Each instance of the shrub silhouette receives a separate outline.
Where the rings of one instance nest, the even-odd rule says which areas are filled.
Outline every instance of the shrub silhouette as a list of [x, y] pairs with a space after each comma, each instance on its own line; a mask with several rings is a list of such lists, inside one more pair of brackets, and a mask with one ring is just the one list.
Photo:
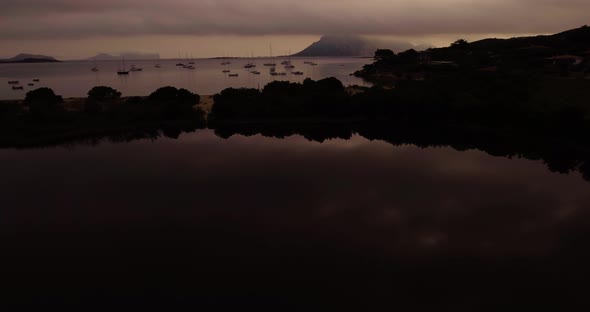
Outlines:
[[258, 90], [246, 88], [226, 88], [218, 94], [214, 95], [214, 103], [211, 109], [211, 117], [214, 119], [223, 119], [244, 118], [253, 117], [261, 113], [263, 107], [260, 100], [261, 94]]
[[16, 120], [19, 115], [20, 115], [21, 111], [21, 105], [16, 101], [1, 101], [0, 104], [0, 121]]
[[114, 104], [116, 100], [120, 99], [122, 93], [115, 89], [105, 86], [97, 86], [88, 91], [88, 96], [85, 103], [85, 111], [91, 113], [96, 113], [101, 112], [105, 110], [105, 106]]
[[43, 87], [45, 88], [40, 88], [27, 92], [26, 97], [24, 102], [29, 108], [30, 112], [34, 117], [39, 118], [47, 118], [53, 115], [55, 115], [63, 111], [63, 100], [61, 96], [56, 95], [52, 89]]
[[177, 89], [170, 86], [160, 88], [152, 93], [148, 98], [148, 103], [159, 112], [163, 113], [168, 117], [173, 117], [181, 114], [193, 112], [193, 106], [197, 105], [200, 100], [200, 96], [185, 89]]
[[88, 98], [100, 101], [106, 101], [118, 99], [121, 97], [121, 92], [117, 91], [117, 90], [110, 87], [104, 86], [96, 86], [91, 89], [88, 93]]

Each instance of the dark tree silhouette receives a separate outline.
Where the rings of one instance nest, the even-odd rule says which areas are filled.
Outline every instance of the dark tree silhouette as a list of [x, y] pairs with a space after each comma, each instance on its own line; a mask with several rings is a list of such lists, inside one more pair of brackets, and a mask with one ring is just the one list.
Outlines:
[[378, 62], [388, 63], [392, 61], [395, 57], [395, 53], [391, 50], [387, 49], [379, 49], [375, 51], [374, 55], [374, 59]]
[[451, 44], [451, 48], [463, 49], [467, 49], [469, 46], [469, 42], [463, 39], [459, 39]]
[[117, 90], [110, 87], [104, 86], [96, 86], [91, 89], [88, 93], [88, 98], [90, 99], [94, 99], [100, 101], [105, 101], [119, 99], [121, 96], [121, 92], [117, 91]]
[[38, 118], [46, 118], [56, 114], [63, 111], [63, 100], [61, 96], [56, 95], [52, 89], [43, 87], [45, 88], [40, 88], [27, 92], [26, 97], [24, 102], [29, 108], [32, 115]]
[[114, 104], [113, 102], [121, 98], [121, 92], [118, 91], [110, 87], [104, 86], [98, 86], [91, 89], [88, 93], [88, 97], [85, 103], [85, 111], [89, 113], [96, 113], [101, 112], [105, 110], [105, 106]]
[[159, 111], [163, 113], [168, 117], [173, 117], [192, 112], [194, 106], [198, 104], [200, 100], [200, 96], [185, 89], [178, 89], [168, 86], [160, 88], [151, 94], [148, 99], [148, 102]]

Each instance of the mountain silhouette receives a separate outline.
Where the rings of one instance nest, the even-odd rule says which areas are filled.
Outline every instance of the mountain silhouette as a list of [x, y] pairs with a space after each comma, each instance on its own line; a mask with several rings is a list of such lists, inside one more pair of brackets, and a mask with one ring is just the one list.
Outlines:
[[9, 59], [0, 59], [0, 63], [27, 63], [32, 62], [30, 63], [37, 62], [58, 62], [54, 57], [43, 55], [21, 53]]
[[132, 52], [127, 53], [122, 53], [118, 55], [114, 55], [106, 53], [100, 53], [93, 57], [88, 58], [84, 60], [88, 60], [109, 61], [115, 60], [119, 60], [122, 58], [129, 60], [141, 60], [160, 59], [160, 55], [156, 53], [146, 53]]

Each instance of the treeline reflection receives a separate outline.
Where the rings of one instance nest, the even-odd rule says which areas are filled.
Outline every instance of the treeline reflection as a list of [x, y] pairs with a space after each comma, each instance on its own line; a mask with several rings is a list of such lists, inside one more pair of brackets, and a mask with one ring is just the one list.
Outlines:
[[[335, 139], [349, 140], [356, 135], [372, 140], [384, 141], [394, 146], [412, 145], [423, 148], [434, 147], [450, 147], [458, 151], [477, 150], [496, 156], [543, 161], [550, 171], [565, 174], [579, 171], [585, 180], [590, 181], [590, 145], [576, 138], [550, 134], [508, 131], [504, 132], [488, 129], [467, 129], [441, 125], [437, 126], [431, 124], [427, 127], [415, 125], [368, 122], [336, 122], [332, 123], [254, 123], [240, 124], [236, 123], [218, 124], [212, 129], [218, 137], [227, 139], [235, 135], [250, 136], [258, 135], [280, 139], [296, 135], [301, 136], [311, 142], [322, 142]], [[194, 132], [206, 126], [188, 121], [176, 121], [125, 128], [117, 128], [96, 132], [65, 134], [60, 137], [50, 136], [46, 140], [39, 136], [29, 140], [1, 140], [0, 148], [41, 148], [45, 147], [85, 145], [95, 146], [103, 142], [122, 143], [145, 139], [154, 140], [161, 138], [179, 139], [183, 134]]]
[[424, 128], [419, 126], [382, 124], [376, 123], [346, 124], [293, 126], [263, 124], [255, 125], [233, 125], [218, 126], [215, 130], [215, 134], [223, 138], [228, 138], [234, 135], [250, 136], [259, 134], [266, 137], [283, 138], [293, 135], [300, 135], [310, 141], [321, 142], [333, 139], [341, 139], [348, 140], [354, 135], [358, 135], [370, 140], [380, 140], [396, 146], [411, 145], [423, 148], [432, 147], [450, 147], [460, 151], [471, 150], [479, 150], [494, 156], [498, 156], [510, 158], [516, 157], [532, 160], [542, 160], [552, 172], [557, 172], [565, 174], [573, 172], [580, 172], [585, 180], [590, 181], [590, 146], [568, 137], [550, 136], [510, 132], [499, 132], [482, 129], [469, 131], [463, 128], [457, 128], [441, 126]]

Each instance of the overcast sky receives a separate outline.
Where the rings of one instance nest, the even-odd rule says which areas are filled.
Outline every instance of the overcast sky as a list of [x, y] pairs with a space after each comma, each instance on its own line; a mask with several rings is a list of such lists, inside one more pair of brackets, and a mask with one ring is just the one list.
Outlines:
[[268, 45], [272, 42], [277, 54], [290, 50], [296, 52], [316, 40], [323, 34], [357, 34], [405, 40], [415, 44], [443, 45], [460, 37], [475, 39], [489, 36], [504, 37], [532, 34], [546, 34], [590, 24], [590, 0], [314, 0], [98, 0], [91, 2], [83, 0], [3, 0], [0, 15], [0, 56], [10, 56], [19, 52], [50, 54], [62, 58], [86, 57], [101, 52], [113, 53], [129, 51], [158, 52], [164, 57], [175, 57], [180, 52], [203, 57], [221, 55], [244, 56], [252, 51], [257, 54], [268, 54]]

